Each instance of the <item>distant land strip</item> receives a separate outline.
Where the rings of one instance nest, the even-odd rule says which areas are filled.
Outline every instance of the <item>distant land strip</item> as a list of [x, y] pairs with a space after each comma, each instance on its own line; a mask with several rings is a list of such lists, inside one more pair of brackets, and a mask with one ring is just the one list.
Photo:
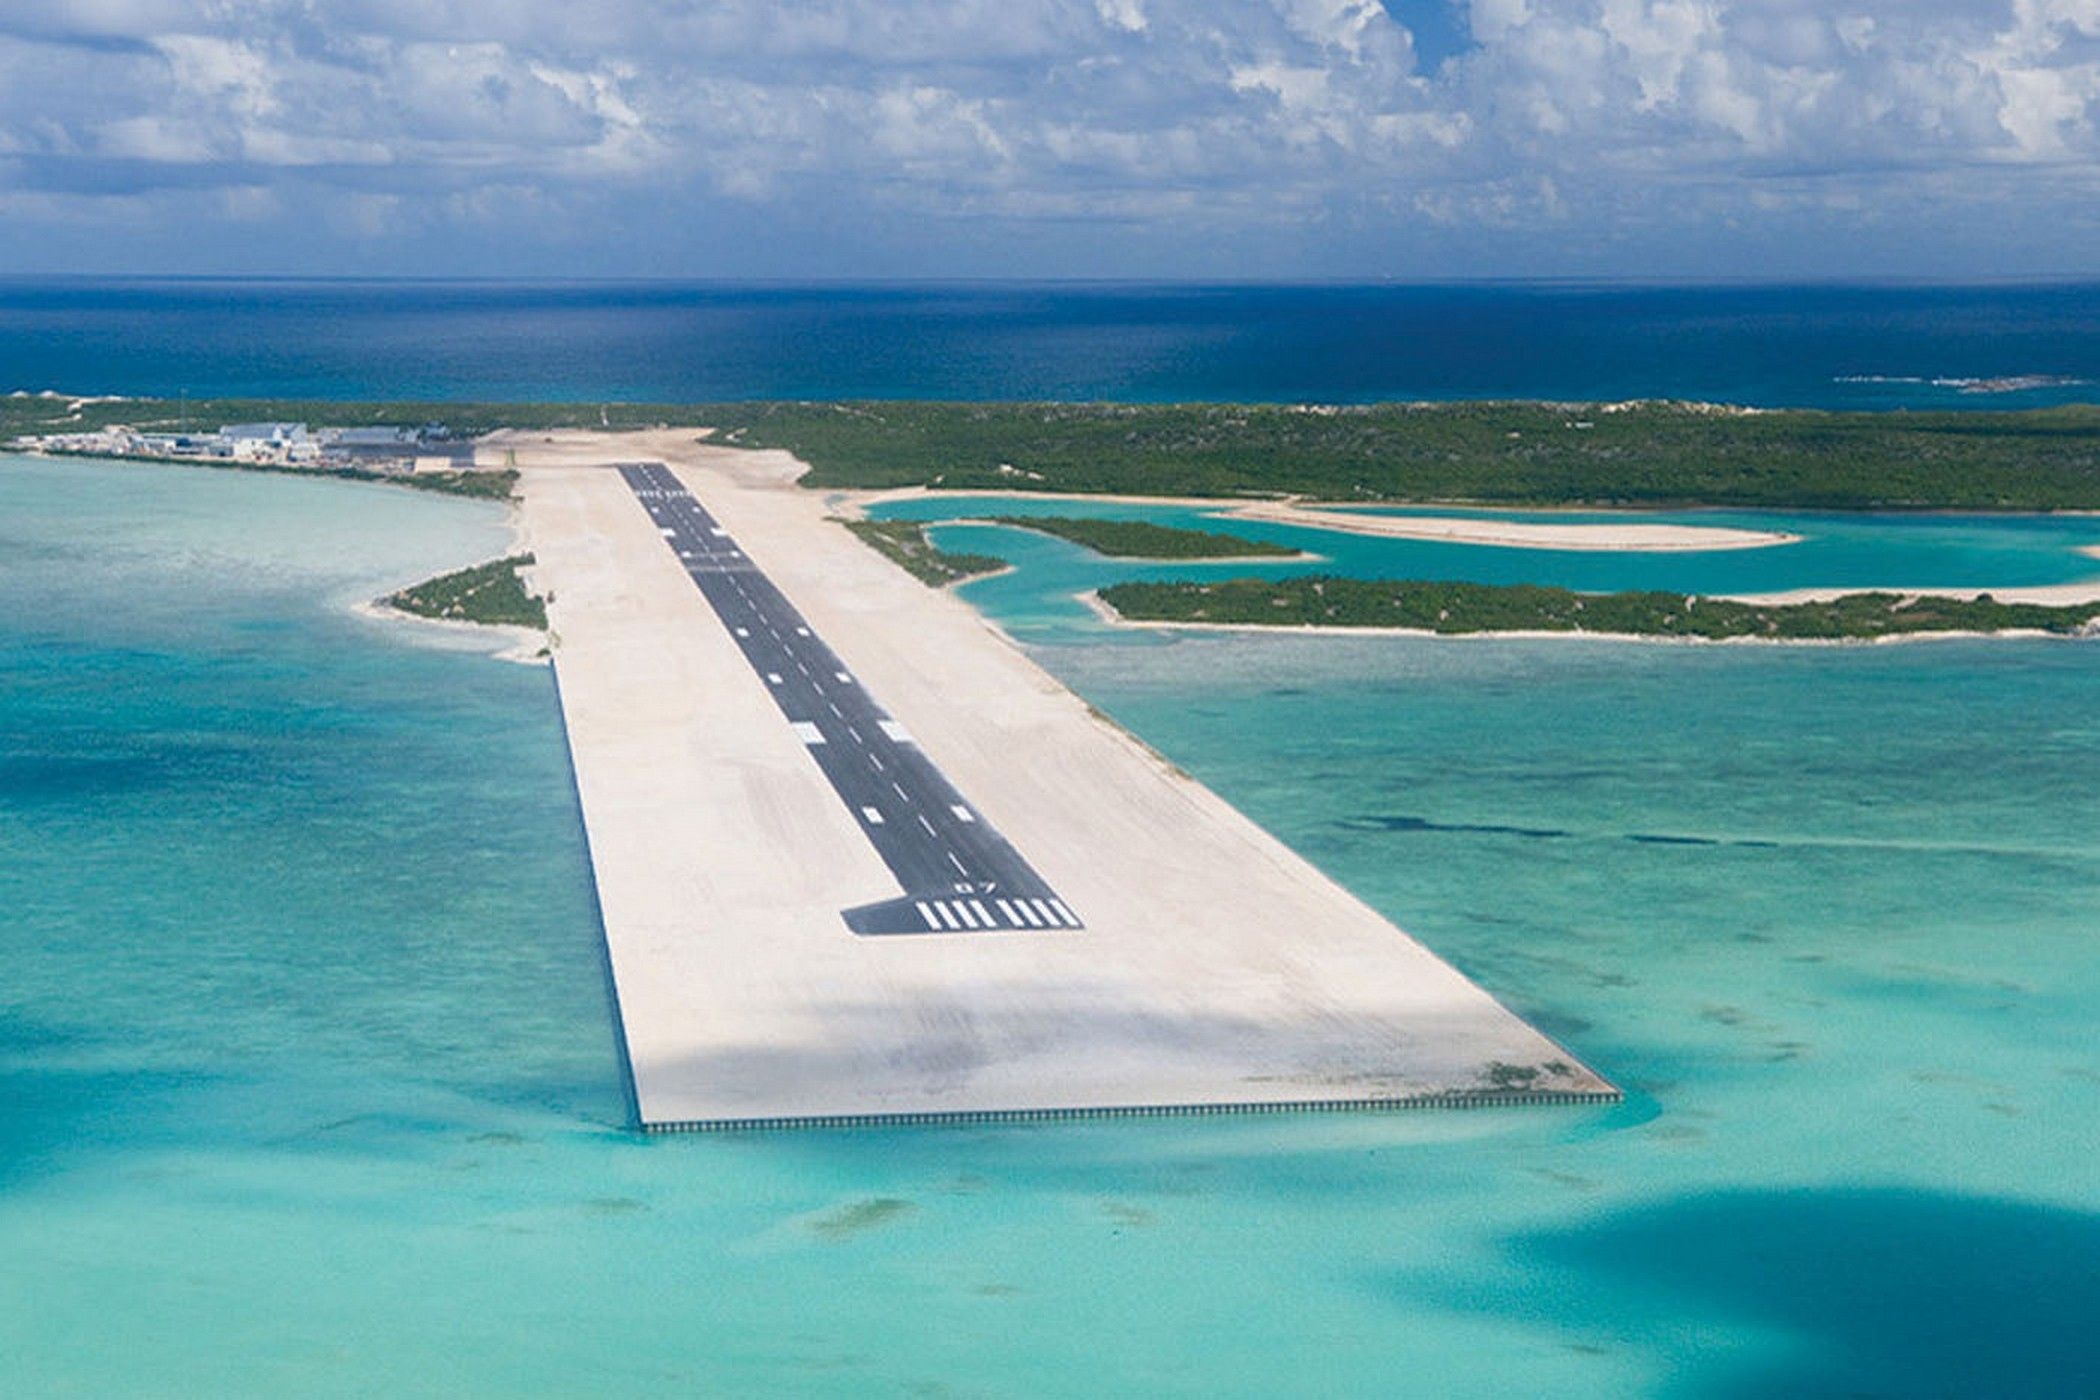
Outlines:
[[2100, 407], [2088, 405], [2021, 411], [1872, 412], [1772, 411], [1665, 402], [1616, 404], [1478, 403], [1297, 406], [863, 402], [666, 405], [116, 399], [18, 394], [0, 399], [0, 441], [121, 424], [160, 430], [272, 419], [341, 425], [443, 422], [454, 434], [562, 428], [629, 429], [688, 423], [730, 446], [788, 451], [812, 466], [803, 484], [820, 489], [930, 488], [1244, 499], [1294, 497], [1334, 502], [1636, 507], [1703, 505], [1778, 508], [2016, 511], [2100, 510]]
[[1493, 633], [1557, 633], [1715, 640], [1844, 641], [1936, 634], [2042, 633], [2100, 636], [2100, 601], [2064, 606], [2001, 602], [1986, 594], [1972, 599], [1869, 591], [1826, 600], [1779, 604], [1660, 592], [1586, 594], [1555, 587], [1302, 576], [1283, 579], [1242, 579], [1211, 583], [1125, 582], [1103, 589], [1095, 596], [1119, 618], [1130, 622], [1287, 628], [1362, 628], [1458, 635]]

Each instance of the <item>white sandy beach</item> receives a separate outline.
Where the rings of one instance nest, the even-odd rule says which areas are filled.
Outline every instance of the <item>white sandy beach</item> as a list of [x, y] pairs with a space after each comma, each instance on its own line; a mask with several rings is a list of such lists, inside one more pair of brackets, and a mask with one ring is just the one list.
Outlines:
[[825, 496], [834, 506], [863, 512], [882, 503], [912, 500], [968, 501], [1017, 499], [1164, 506], [1202, 510], [1220, 521], [1243, 520], [1362, 535], [1554, 551], [1644, 552], [1694, 552], [1773, 547], [1798, 542], [1799, 535], [1725, 527], [1655, 523], [1632, 518], [1608, 522], [1514, 522], [1486, 516], [1387, 515], [1352, 512], [1298, 499], [1235, 501], [1212, 498], [1098, 494], [933, 490], [909, 488], [883, 491], [835, 491]]
[[1550, 523], [1508, 521], [1489, 517], [1362, 514], [1290, 503], [1234, 506], [1228, 514], [1234, 518], [1373, 536], [1540, 550], [1619, 552], [1699, 552], [1774, 547], [1800, 541], [1800, 535], [1721, 527], [1627, 521]]
[[[959, 599], [918, 584], [826, 518], [826, 497], [791, 485], [801, 466], [784, 455], [701, 446], [689, 431], [620, 436], [511, 434], [494, 445], [519, 454], [527, 531], [552, 602], [556, 664], [643, 1120], [661, 1126], [738, 1120], [1413, 1100], [1489, 1093], [1512, 1072], [1551, 1091], [1597, 1094], [1609, 1087], [1435, 956], [1139, 742], [1097, 716]], [[1087, 921], [1085, 931], [862, 939], [846, 931], [840, 910], [895, 895], [897, 886], [610, 462], [666, 460], [948, 776]]]
[[1909, 596], [1972, 599], [1988, 596], [2000, 602], [2064, 606], [2100, 601], [2100, 578], [2058, 585], [1967, 588], [1939, 587], [1911, 588], [1811, 588], [1765, 593], [1726, 595], [1738, 601], [1753, 603], [1782, 604], [1827, 601], [1840, 597], [1869, 591], [1895, 593]]

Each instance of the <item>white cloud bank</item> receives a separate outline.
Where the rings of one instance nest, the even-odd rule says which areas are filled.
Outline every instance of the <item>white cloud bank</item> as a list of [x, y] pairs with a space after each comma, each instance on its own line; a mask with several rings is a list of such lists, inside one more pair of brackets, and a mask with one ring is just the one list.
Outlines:
[[[1357, 273], [1519, 270], [1727, 272], [1745, 258], [1855, 272], [1934, 241], [1979, 272], [2094, 268], [2100, 163], [2100, 0], [1393, 0], [658, 0], [10, 0], [0, 18], [0, 248], [19, 264], [61, 265], [67, 248], [179, 263], [183, 238], [251, 259], [300, 231], [308, 250], [402, 270], [519, 270], [846, 275], [873, 271]], [[1467, 44], [1431, 65], [1406, 20], [1455, 2]], [[1860, 267], [1832, 257], [1851, 239]]]

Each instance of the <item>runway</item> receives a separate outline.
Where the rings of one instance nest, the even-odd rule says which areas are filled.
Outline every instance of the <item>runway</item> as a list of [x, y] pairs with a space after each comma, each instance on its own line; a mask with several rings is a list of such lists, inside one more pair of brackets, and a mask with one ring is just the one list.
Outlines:
[[1616, 1095], [1600, 1077], [1142, 741], [1113, 725], [951, 591], [926, 588], [836, 523], [852, 502], [801, 487], [793, 458], [702, 443], [690, 429], [631, 434], [519, 433], [483, 445], [518, 461], [524, 539], [548, 607], [552, 655], [639, 1124], [655, 1131], [804, 1124], [1004, 1121], [1081, 1115], [1604, 1102]]
[[901, 898], [842, 911], [848, 927], [861, 934], [942, 934], [1082, 928], [1080, 918], [932, 762], [692, 493], [661, 463], [627, 463], [618, 470], [770, 694], [788, 724], [904, 891]]

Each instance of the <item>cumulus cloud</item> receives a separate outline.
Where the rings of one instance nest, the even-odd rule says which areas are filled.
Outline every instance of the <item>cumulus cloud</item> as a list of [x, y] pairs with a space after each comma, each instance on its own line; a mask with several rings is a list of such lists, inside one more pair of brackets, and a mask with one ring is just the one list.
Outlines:
[[[256, 222], [329, 203], [344, 235], [382, 242], [431, 228], [559, 227], [590, 212], [669, 226], [697, 210], [763, 210], [784, 221], [863, 217], [1138, 227], [1266, 250], [1352, 228], [1359, 248], [1436, 229], [1550, 226], [1615, 237], [1629, 228], [1704, 230], [1800, 208], [1822, 218], [1929, 203], [1981, 222], [2010, 195], [2080, 221], [2100, 166], [2100, 0], [806, 0], [667, 4], [655, 0], [165, 0], [13, 0], [0, 15], [0, 190], [18, 223], [162, 190], [219, 191], [193, 217]], [[1416, 31], [1459, 10], [1466, 43], [1434, 66], [1422, 62]]]

